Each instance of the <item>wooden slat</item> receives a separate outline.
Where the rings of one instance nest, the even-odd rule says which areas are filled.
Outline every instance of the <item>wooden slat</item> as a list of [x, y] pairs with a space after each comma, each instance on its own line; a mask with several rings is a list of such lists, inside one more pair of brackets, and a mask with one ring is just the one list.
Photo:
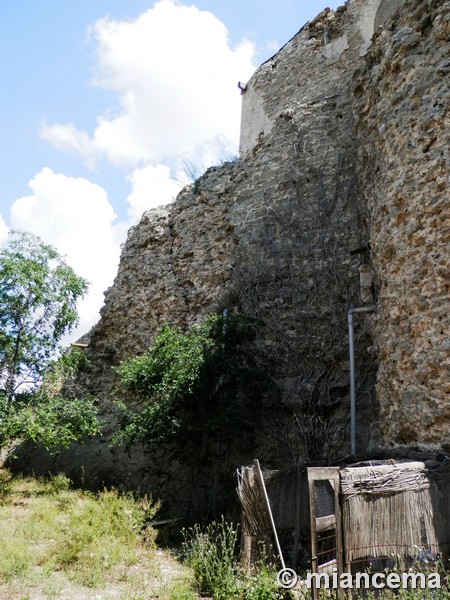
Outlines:
[[330, 480], [330, 483], [334, 481], [339, 481], [339, 477], [340, 467], [308, 467], [307, 469], [308, 475], [308, 479], [313, 478], [315, 481]]
[[316, 524], [315, 528], [317, 533], [331, 528], [335, 528], [336, 526], [336, 515], [326, 515], [328, 516], [320, 517], [316, 518]]
[[335, 558], [325, 563], [318, 565], [318, 572], [321, 573], [327, 573], [332, 574], [333, 572], [333, 568], [338, 568], [338, 562]]

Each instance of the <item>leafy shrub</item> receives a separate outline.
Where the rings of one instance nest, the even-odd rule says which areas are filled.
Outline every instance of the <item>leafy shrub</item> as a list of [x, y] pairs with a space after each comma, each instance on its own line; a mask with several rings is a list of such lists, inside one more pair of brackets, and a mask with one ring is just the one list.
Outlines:
[[[61, 392], [64, 386], [72, 380], [74, 376], [87, 360], [84, 354], [78, 350], [70, 350], [49, 364], [39, 388], [32, 391], [28, 391], [17, 394], [14, 404], [14, 410], [9, 411], [7, 418], [0, 418], [0, 446], [12, 440], [28, 440], [44, 447], [51, 453], [67, 447], [72, 443], [84, 438], [97, 435], [101, 430], [101, 422], [98, 417], [97, 400], [91, 397], [81, 398], [71, 397], [67, 394], [63, 396]], [[0, 416], [6, 414], [7, 400], [5, 394], [0, 394]]]
[[188, 440], [193, 444], [211, 434], [217, 439], [226, 440], [243, 432], [251, 433], [255, 404], [270, 385], [269, 378], [256, 364], [254, 354], [249, 344], [255, 336], [258, 324], [255, 320], [239, 315], [228, 316], [210, 315], [202, 325], [195, 326], [187, 333], [166, 324], [158, 333], [152, 347], [144, 354], [125, 361], [118, 368], [121, 384], [118, 390], [127, 398], [134, 397], [138, 403], [137, 409], [133, 410], [122, 401], [118, 403], [120, 432], [115, 440], [128, 445], [138, 441], [148, 445], [167, 441], [176, 437], [180, 443]]
[[44, 447], [50, 452], [54, 452], [62, 448], [66, 448], [72, 443], [86, 437], [90, 437], [99, 433], [101, 429], [100, 423], [97, 417], [97, 402], [94, 398], [76, 399], [68, 399], [61, 396], [49, 397], [43, 402], [39, 397], [22, 407], [11, 420], [11, 430], [15, 431], [17, 437], [29, 440]]

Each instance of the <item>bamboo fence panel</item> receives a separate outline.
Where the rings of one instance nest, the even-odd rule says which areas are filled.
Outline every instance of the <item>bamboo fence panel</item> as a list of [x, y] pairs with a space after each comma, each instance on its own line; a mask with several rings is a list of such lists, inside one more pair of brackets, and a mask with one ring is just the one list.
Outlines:
[[435, 525], [442, 520], [433, 496], [438, 493], [435, 483], [431, 481], [424, 463], [416, 462], [404, 463], [342, 469], [341, 474], [341, 481], [343, 525], [347, 563], [360, 558], [395, 556], [418, 556], [423, 549], [439, 551], [439, 540]]

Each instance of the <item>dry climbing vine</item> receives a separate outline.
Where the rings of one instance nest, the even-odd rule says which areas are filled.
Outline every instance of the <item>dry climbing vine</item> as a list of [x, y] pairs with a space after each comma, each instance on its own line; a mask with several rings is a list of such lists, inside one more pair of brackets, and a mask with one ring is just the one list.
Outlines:
[[[348, 151], [338, 153], [333, 178], [316, 166], [305, 167], [305, 158], [292, 162], [291, 178], [279, 182], [276, 196], [266, 191], [258, 201], [246, 207], [243, 222], [246, 229], [237, 248], [233, 279], [239, 309], [258, 318], [265, 324], [260, 337], [255, 341], [255, 351], [261, 365], [271, 372], [280, 393], [265, 401], [267, 438], [272, 438], [277, 448], [283, 448], [284, 458], [293, 464], [304, 459], [331, 458], [343, 450], [348, 426], [348, 373], [347, 310], [358, 296], [358, 257], [352, 257], [350, 251], [365, 240], [364, 219], [358, 207], [357, 188], [353, 153]], [[295, 139], [296, 148], [302, 147], [301, 140]]]

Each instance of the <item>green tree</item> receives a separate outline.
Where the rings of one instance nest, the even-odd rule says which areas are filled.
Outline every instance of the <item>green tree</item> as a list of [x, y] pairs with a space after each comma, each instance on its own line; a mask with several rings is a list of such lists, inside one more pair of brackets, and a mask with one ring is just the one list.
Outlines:
[[31, 386], [39, 382], [50, 360], [58, 348], [62, 336], [71, 330], [78, 318], [76, 305], [78, 298], [82, 297], [88, 287], [87, 281], [77, 275], [52, 246], [45, 244], [37, 237], [31, 234], [22, 232], [11, 232], [8, 247], [0, 251], [0, 372], [8, 407], [14, 401], [17, 391], [25, 386]]
[[[94, 417], [92, 400], [63, 399], [54, 389], [50, 390], [48, 383], [57, 371], [67, 377], [72, 374], [76, 360], [63, 357], [52, 363], [61, 348], [60, 343], [63, 336], [72, 330], [78, 321], [77, 300], [83, 296], [88, 287], [88, 282], [76, 274], [55, 249], [30, 233], [12, 231], [10, 235], [8, 245], [0, 251], [0, 445], [14, 438], [30, 438], [43, 443], [48, 447], [67, 444], [75, 438], [98, 430], [98, 422]], [[67, 428], [62, 436], [63, 426]]]
[[128, 444], [139, 441], [147, 445], [177, 439], [181, 448], [185, 442], [195, 443], [209, 436], [226, 441], [245, 433], [251, 437], [254, 423], [255, 408], [261, 405], [261, 399], [271, 386], [269, 375], [256, 364], [255, 355], [250, 342], [254, 339], [259, 324], [253, 319], [242, 315], [230, 315], [225, 318], [219, 315], [210, 315], [202, 325], [194, 326], [188, 333], [165, 324], [157, 334], [152, 347], [144, 354], [124, 361], [118, 369], [121, 385], [119, 389], [126, 399], [138, 400], [134, 408], [124, 402], [120, 403], [119, 423], [120, 431], [115, 440]]

